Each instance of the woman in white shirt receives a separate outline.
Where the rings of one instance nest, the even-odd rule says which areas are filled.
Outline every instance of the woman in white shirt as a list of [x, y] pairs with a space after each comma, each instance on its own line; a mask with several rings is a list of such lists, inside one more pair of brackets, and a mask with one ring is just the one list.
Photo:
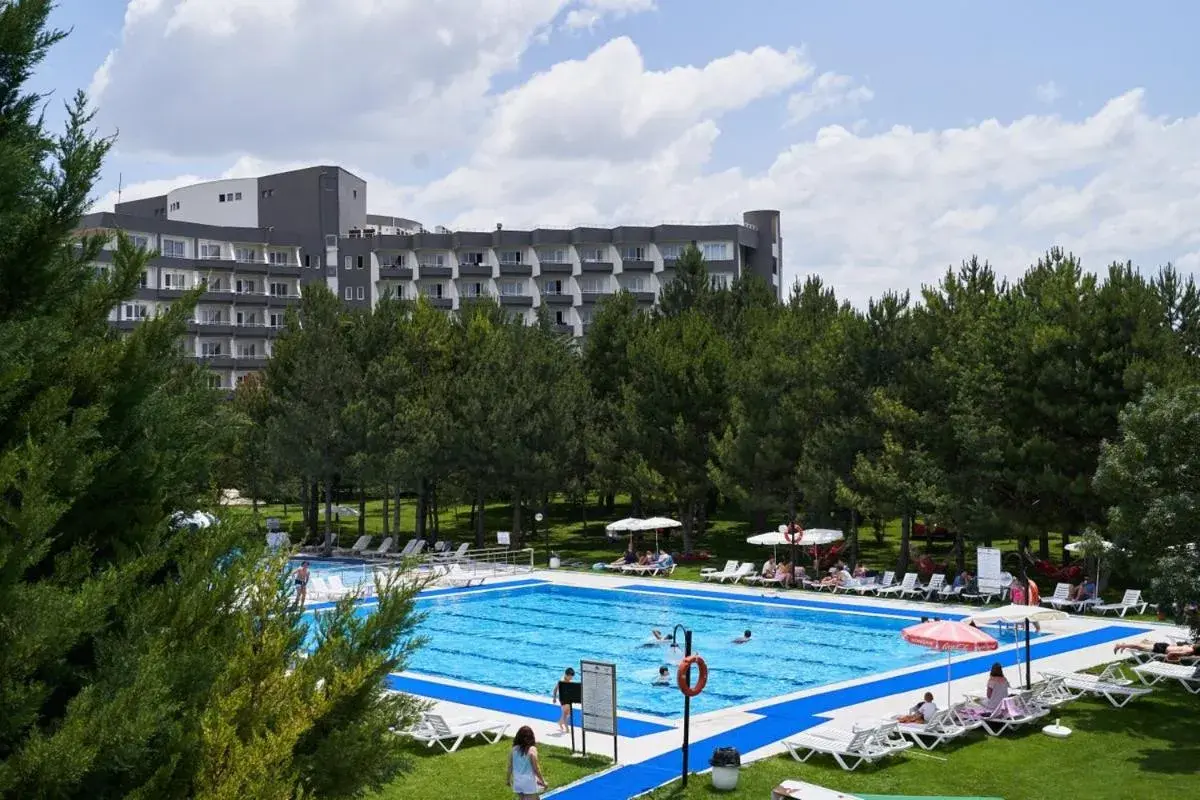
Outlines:
[[994, 710], [1006, 699], [1009, 693], [1010, 686], [1004, 674], [1002, 666], [999, 662], [992, 664], [986, 688], [986, 697], [982, 706], [989, 710]]

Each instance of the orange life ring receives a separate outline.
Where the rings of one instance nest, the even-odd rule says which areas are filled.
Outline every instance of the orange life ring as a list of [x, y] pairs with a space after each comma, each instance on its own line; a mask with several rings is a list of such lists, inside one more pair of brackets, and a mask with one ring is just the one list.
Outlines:
[[[680, 661], [677, 673], [677, 684], [681, 692], [688, 697], [696, 697], [704, 690], [708, 675], [708, 670], [705, 661], [698, 655], [691, 655]], [[697, 665], [698, 671], [697, 682], [693, 685], [689, 685], [690, 671], [693, 664]]]

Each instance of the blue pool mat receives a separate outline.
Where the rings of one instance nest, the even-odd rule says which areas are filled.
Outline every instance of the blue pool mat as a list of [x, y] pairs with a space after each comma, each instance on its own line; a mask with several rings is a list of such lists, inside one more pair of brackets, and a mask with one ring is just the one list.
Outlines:
[[[493, 692], [430, 681], [410, 676], [394, 674], [388, 676], [387, 683], [390, 689], [427, 698], [471, 706], [502, 713], [533, 719], [552, 722], [559, 718], [560, 707], [548, 700], [544, 702]], [[673, 726], [620, 716], [617, 722], [619, 735], [634, 738], [671, 730]], [[579, 710], [575, 709], [574, 715], [577, 731], [582, 724]]]
[[[897, 676], [881, 679], [755, 709], [747, 713], [761, 715], [761, 719], [689, 744], [689, 760], [692, 771], [704, 769], [713, 748], [721, 746], [735, 746], [742, 752], [748, 752], [786, 738], [827, 721], [818, 715], [843, 707], [929, 686], [945, 680], [946, 668], [940, 665]], [[593, 798], [628, 798], [651, 790], [680, 775], [682, 752], [681, 748], [640, 763], [619, 768], [554, 793], [557, 800], [589, 800]], [[1033, 658], [1043, 658], [1128, 637], [1149, 629], [1126, 625], [1114, 625], [1032, 644]], [[953, 664], [952, 677], [959, 679], [983, 672], [989, 662], [999, 661], [1008, 667], [1018, 662], [1018, 649], [1002, 653], [986, 653], [957, 660]]]

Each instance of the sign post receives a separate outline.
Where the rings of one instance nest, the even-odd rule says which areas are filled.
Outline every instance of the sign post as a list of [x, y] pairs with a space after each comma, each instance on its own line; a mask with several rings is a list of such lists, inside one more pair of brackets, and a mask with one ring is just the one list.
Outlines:
[[995, 548], [977, 547], [977, 580], [999, 581], [1002, 574], [1001, 551]]
[[582, 750], [586, 755], [586, 735], [588, 731], [613, 736], [613, 761], [617, 763], [618, 751], [617, 727], [616, 678], [616, 665], [611, 663], [581, 660], [580, 665], [582, 698], [581, 705], [582, 729]]

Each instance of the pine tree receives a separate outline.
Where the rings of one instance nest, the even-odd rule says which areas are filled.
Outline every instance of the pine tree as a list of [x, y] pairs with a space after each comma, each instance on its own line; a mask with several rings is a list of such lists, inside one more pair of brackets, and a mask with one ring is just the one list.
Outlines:
[[[412, 719], [413, 701], [385, 694], [382, 681], [414, 647], [412, 589], [383, 586], [377, 613], [359, 618], [348, 602], [319, 618], [311, 643], [280, 577], [284, 564], [259, 559], [260, 540], [234, 520], [202, 530], [176, 530], [169, 522], [173, 511], [201, 508], [210, 495], [225, 412], [199, 367], [183, 356], [177, 342], [196, 295], [175, 304], [169, 314], [142, 323], [126, 337], [107, 322], [109, 311], [134, 292], [149, 257], [123, 235], [75, 233], [112, 141], [94, 136], [83, 96], [68, 104], [66, 130], [57, 137], [44, 130], [38, 97], [22, 89], [32, 71], [63, 34], [47, 30], [50, 0], [0, 2], [0, 216], [0, 798], [116, 799], [350, 797], [392, 778], [404, 767], [403, 750], [386, 728]], [[111, 262], [102, 274], [92, 265]]]

